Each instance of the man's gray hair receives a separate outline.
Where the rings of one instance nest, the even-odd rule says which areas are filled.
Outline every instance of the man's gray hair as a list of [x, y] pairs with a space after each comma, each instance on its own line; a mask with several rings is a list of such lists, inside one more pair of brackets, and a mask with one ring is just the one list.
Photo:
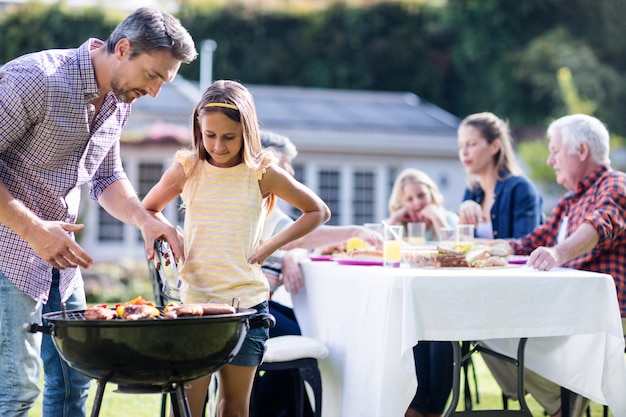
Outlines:
[[277, 133], [265, 130], [261, 130], [260, 133], [261, 144], [264, 149], [272, 150], [277, 158], [285, 157], [293, 160], [298, 154], [296, 146], [293, 143], [288, 137]]
[[574, 114], [559, 118], [550, 124], [547, 131], [548, 136], [552, 138], [555, 134], [560, 133], [563, 145], [567, 145], [570, 154], [575, 154], [581, 143], [587, 143], [592, 159], [597, 163], [603, 165], [610, 165], [609, 153], [610, 149], [610, 136], [607, 128], [601, 121], [594, 117], [582, 114]]
[[192, 61], [198, 56], [192, 37], [182, 25], [178, 19], [166, 12], [147, 8], [139, 8], [120, 23], [107, 39], [107, 48], [109, 53], [114, 53], [115, 47], [120, 40], [125, 38], [129, 40], [132, 47], [131, 57], [157, 50], [169, 50], [174, 58], [187, 64]]

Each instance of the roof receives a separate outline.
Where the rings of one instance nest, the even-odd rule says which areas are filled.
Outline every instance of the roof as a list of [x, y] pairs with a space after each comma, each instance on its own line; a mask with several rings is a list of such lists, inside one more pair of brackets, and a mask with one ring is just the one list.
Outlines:
[[251, 85], [247, 86], [253, 94], [260, 122], [275, 127], [306, 127], [339, 130], [377, 130], [389, 133], [416, 131], [455, 131], [459, 121], [457, 117], [409, 92], [385, 92], [321, 89], [297, 87], [284, 87]]
[[[260, 123], [266, 129], [300, 129], [359, 133], [363, 131], [383, 133], [387, 135], [400, 134], [435, 134], [455, 135], [459, 121], [457, 117], [409, 92], [383, 92], [258, 85], [246, 85], [253, 95]], [[123, 142], [139, 142], [159, 140], [158, 129], [150, 129], [155, 123], [159, 124], [165, 134], [171, 136], [172, 130], [184, 134], [182, 127], [190, 133], [192, 111], [201, 94], [196, 84], [188, 81], [179, 75], [170, 83], [164, 84], [160, 93], [156, 99], [144, 98], [133, 104], [132, 114], [123, 135]], [[188, 142], [189, 138], [179, 137], [179, 142]]]
[[130, 119], [122, 133], [122, 141], [126, 143], [162, 142], [173, 141], [181, 143], [189, 143], [191, 139], [191, 117], [195, 104], [200, 98], [200, 90], [193, 84], [178, 75], [172, 82], [163, 84], [159, 95], [155, 98], [142, 98], [133, 103]]

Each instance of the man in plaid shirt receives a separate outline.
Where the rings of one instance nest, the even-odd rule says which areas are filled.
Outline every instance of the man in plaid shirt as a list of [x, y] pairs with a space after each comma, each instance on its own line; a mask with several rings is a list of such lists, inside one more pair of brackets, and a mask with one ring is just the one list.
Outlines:
[[[603, 123], [591, 116], [576, 114], [557, 119], [548, 128], [550, 154], [547, 163], [554, 168], [557, 182], [569, 190], [559, 201], [546, 222], [524, 237], [509, 242], [513, 254], [530, 255], [527, 265], [539, 270], [547, 270], [560, 266], [610, 274], [614, 279], [621, 311], [622, 325], [626, 332], [626, 174], [611, 169], [609, 157], [609, 133]], [[559, 386], [541, 377], [529, 370], [525, 370], [525, 388], [543, 406], [549, 416], [561, 416], [561, 399]], [[484, 354], [484, 359], [506, 395], [516, 398], [515, 367]], [[584, 408], [579, 401], [570, 412], [571, 416], [581, 415]]]
[[84, 289], [79, 267], [88, 267], [93, 259], [75, 242], [74, 235], [84, 227], [77, 224], [81, 186], [88, 184], [90, 193], [111, 215], [141, 230], [149, 257], [153, 256], [154, 239], [163, 237], [169, 241], [177, 258], [182, 254], [175, 229], [153, 217], [144, 209], [122, 167], [119, 141], [121, 130], [130, 116], [131, 103], [143, 95], [157, 96], [163, 83], [173, 80], [183, 62], [191, 62], [197, 55], [191, 36], [173, 16], [163, 12], [142, 8], [130, 15], [112, 32], [107, 41], [90, 39], [76, 49], [47, 50], [18, 57], [0, 68], [0, 352], [0, 415], [4, 417], [26, 417], [39, 394], [40, 355], [43, 360], [44, 382], [43, 416], [84, 416], [90, 379], [67, 366], [60, 358], [49, 335], [28, 334], [23, 327], [29, 322], [41, 322], [42, 313], [59, 311], [64, 302], [69, 310], [86, 308]]

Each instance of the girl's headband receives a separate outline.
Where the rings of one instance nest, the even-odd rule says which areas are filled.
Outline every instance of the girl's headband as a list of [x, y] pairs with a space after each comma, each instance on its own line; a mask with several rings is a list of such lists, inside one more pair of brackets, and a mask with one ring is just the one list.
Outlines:
[[216, 102], [214, 103], [208, 103], [202, 107], [205, 107], [203, 108], [210, 107], [220, 107], [227, 108], [235, 110], [239, 110], [237, 106], [232, 104]]

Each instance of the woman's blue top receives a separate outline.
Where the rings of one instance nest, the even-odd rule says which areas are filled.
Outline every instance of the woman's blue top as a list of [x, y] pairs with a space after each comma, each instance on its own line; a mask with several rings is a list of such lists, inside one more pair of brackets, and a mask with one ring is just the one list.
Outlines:
[[[533, 183], [523, 176], [511, 176], [497, 182], [495, 188], [495, 196], [494, 203], [491, 209], [491, 216], [494, 238], [501, 239], [522, 237], [534, 230], [535, 227], [542, 223], [542, 198]], [[484, 198], [484, 191], [479, 187], [475, 192], [466, 188], [463, 200], [473, 200], [480, 204]]]

